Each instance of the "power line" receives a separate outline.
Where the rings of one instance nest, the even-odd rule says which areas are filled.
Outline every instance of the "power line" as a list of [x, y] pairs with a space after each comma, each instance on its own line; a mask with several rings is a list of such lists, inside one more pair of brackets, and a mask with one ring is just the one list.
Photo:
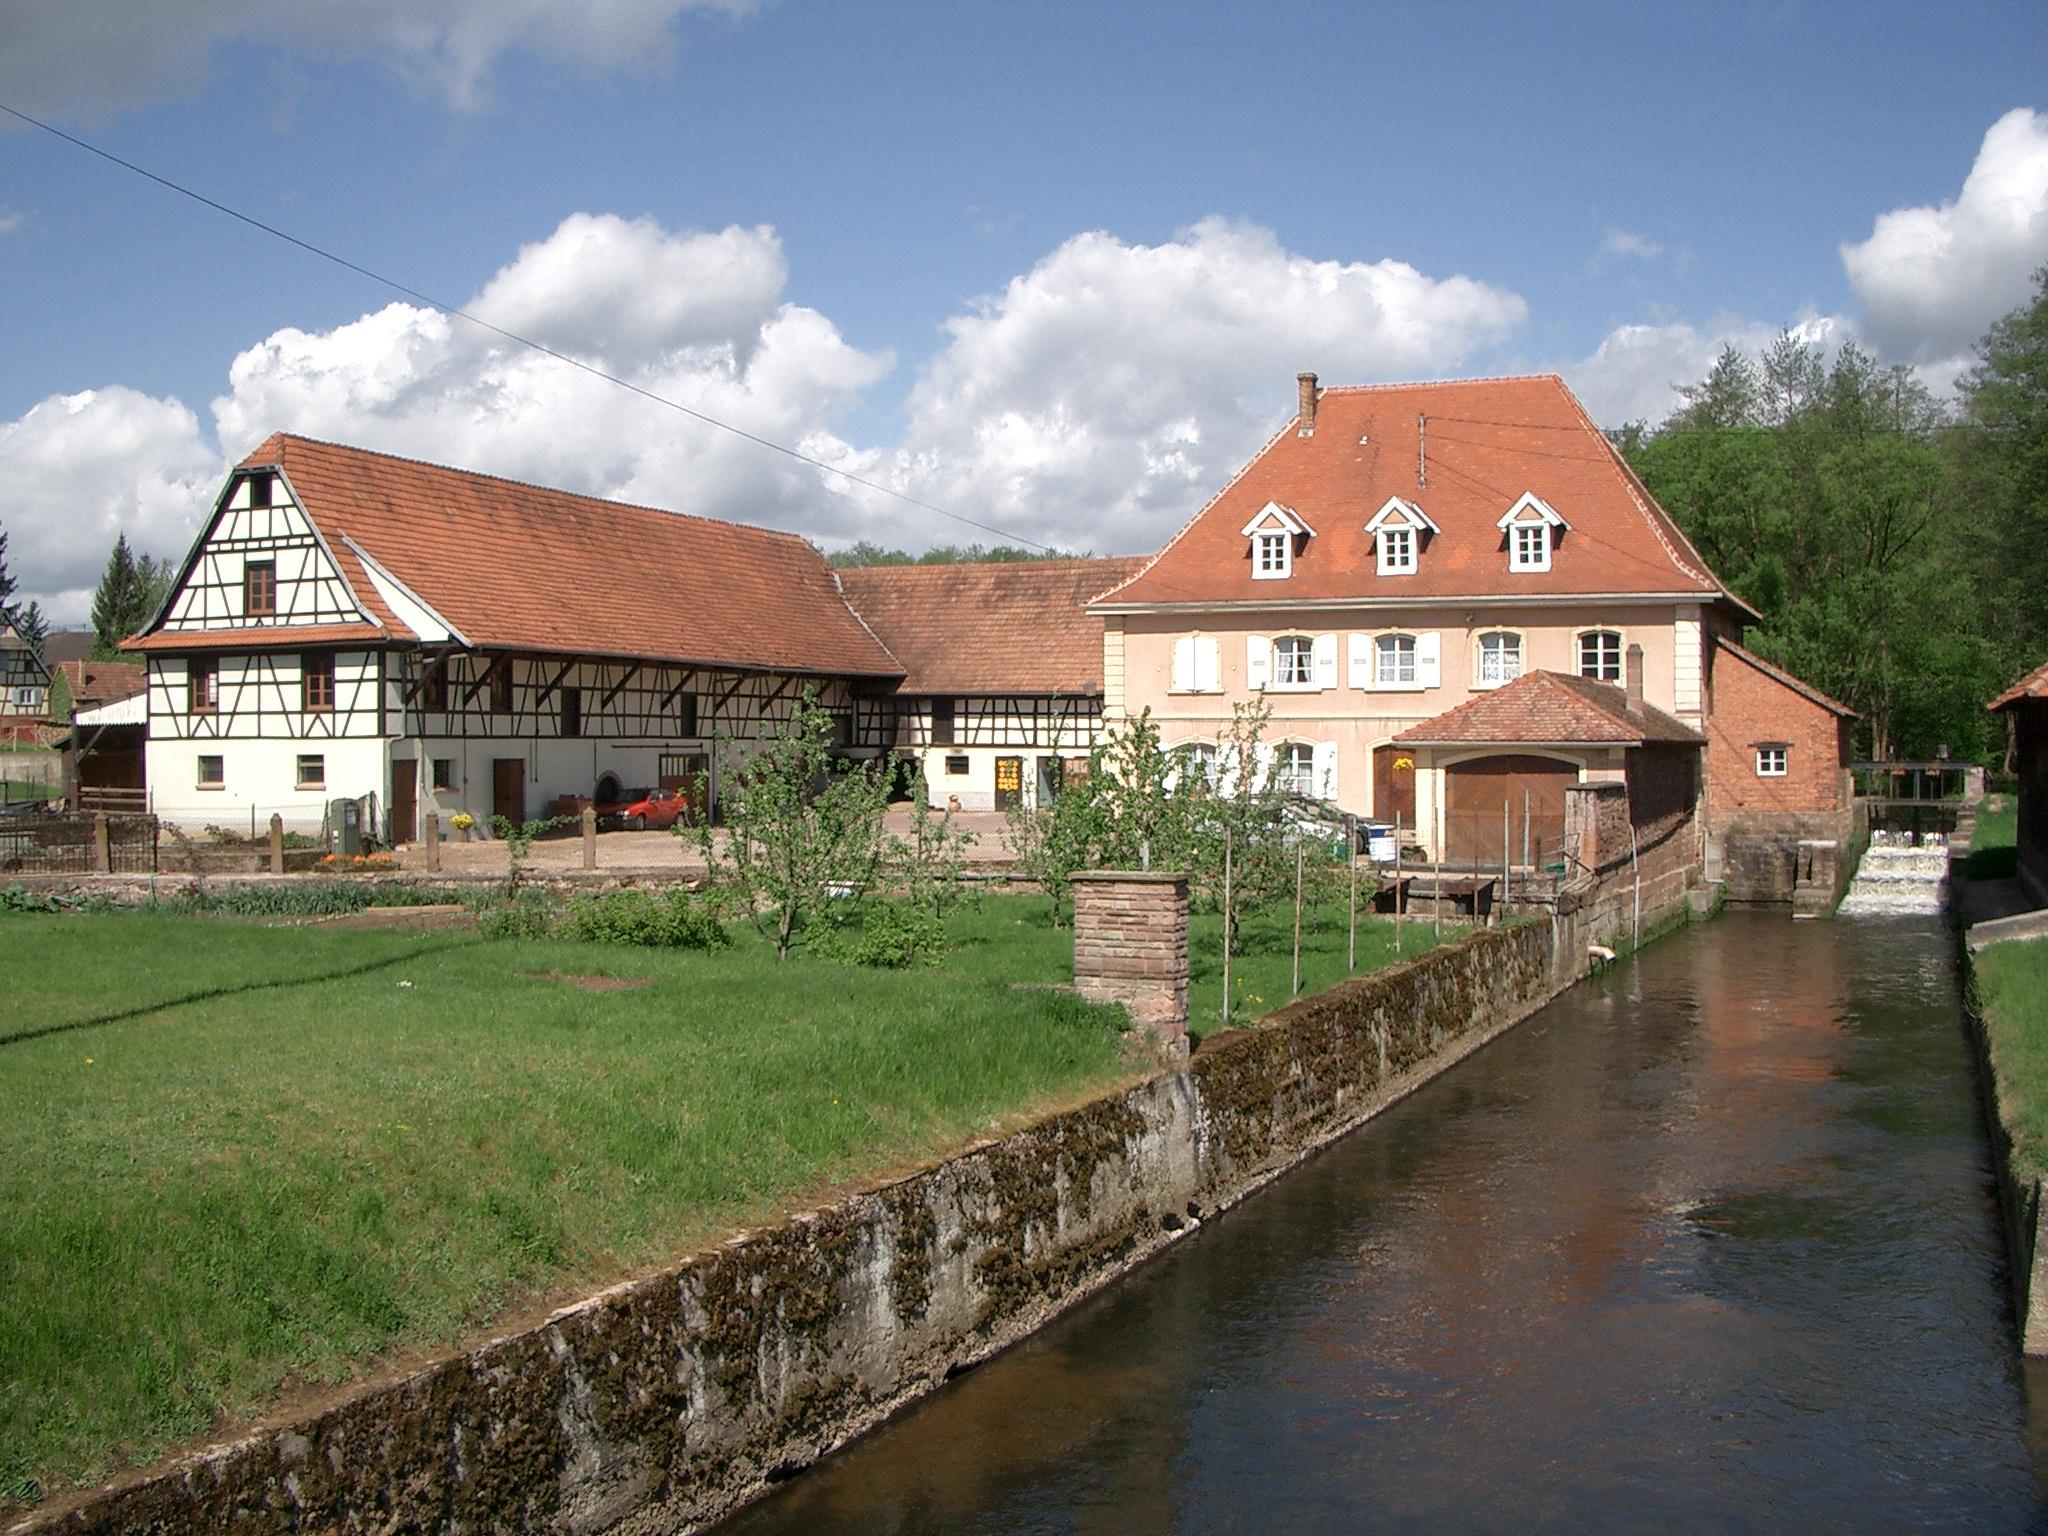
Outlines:
[[909, 493], [830, 464], [796, 449], [746, 430], [482, 318], [212, 198], [6, 104], [0, 102], [0, 111], [123, 169], [281, 241], [448, 315], [696, 420], [858, 486], [1006, 540], [1051, 554], [1052, 547], [931, 503]]

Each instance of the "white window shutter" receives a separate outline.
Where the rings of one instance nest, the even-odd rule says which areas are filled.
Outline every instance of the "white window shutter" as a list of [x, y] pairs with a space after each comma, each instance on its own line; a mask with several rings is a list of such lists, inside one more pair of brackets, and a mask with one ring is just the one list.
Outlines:
[[1220, 644], [1214, 636], [1201, 636], [1195, 638], [1194, 663], [1194, 686], [1199, 692], [1220, 692]]
[[1348, 685], [1354, 689], [1371, 690], [1375, 685], [1374, 645], [1370, 634], [1351, 633], [1348, 638]]
[[1441, 687], [1441, 633], [1432, 631], [1418, 635], [1416, 641], [1416, 665], [1417, 681], [1423, 688]]
[[1265, 689], [1270, 685], [1272, 669], [1272, 650], [1268, 637], [1250, 634], [1247, 638], [1247, 687], [1254, 691]]
[[1317, 798], [1332, 801], [1337, 799], [1337, 780], [1338, 748], [1335, 742], [1318, 742], [1313, 745], [1312, 762], [1314, 791]]
[[1196, 688], [1194, 661], [1195, 641], [1193, 637], [1181, 637], [1174, 640], [1172, 652], [1171, 690], [1175, 692], [1186, 692]]
[[1337, 687], [1337, 637], [1333, 634], [1322, 634], [1314, 637], [1312, 644], [1313, 677], [1317, 688], [1326, 689]]

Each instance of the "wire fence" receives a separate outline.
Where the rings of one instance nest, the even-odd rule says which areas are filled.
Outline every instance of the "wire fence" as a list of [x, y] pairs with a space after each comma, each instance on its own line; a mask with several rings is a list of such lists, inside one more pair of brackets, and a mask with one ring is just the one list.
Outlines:
[[161, 828], [157, 818], [145, 815], [106, 815], [36, 809], [0, 817], [0, 875], [19, 874], [155, 873], [160, 867]]

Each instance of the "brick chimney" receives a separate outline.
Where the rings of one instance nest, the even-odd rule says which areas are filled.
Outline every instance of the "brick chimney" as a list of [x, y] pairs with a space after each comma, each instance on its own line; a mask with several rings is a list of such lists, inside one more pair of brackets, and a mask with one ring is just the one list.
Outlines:
[[1625, 685], [1628, 709], [1632, 712], [1640, 713], [1644, 706], [1644, 652], [1641, 644], [1631, 643], [1627, 648], [1625, 656]]
[[1304, 437], [1313, 435], [1316, 417], [1318, 377], [1314, 372], [1302, 372], [1297, 375], [1298, 391], [1298, 435]]

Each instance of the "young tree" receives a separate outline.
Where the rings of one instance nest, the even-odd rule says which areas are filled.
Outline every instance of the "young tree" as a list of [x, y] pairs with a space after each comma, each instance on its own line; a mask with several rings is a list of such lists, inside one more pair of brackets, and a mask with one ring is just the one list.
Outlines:
[[783, 959], [826, 901], [864, 897], [876, 881], [883, 858], [887, 781], [875, 765], [834, 760], [831, 748], [837, 729], [833, 715], [819, 705], [816, 690], [807, 688], [787, 721], [750, 757], [741, 757], [730, 738], [720, 737], [716, 745], [722, 768], [723, 835], [715, 835], [708, 824], [696, 831], [712, 874], [732, 891], [747, 916]]
[[960, 899], [968, 851], [979, 841], [976, 834], [953, 825], [953, 811], [936, 812], [930, 805], [927, 784], [920, 766], [913, 777], [911, 787], [911, 822], [908, 837], [890, 838], [886, 861], [893, 877], [901, 883], [906, 899], [922, 908], [929, 908], [934, 919], [943, 919], [946, 910]]
[[131, 619], [139, 605], [138, 572], [125, 538], [123, 533], [117, 538], [94, 596], [91, 615], [95, 636], [93, 654], [96, 659], [110, 659], [118, 655], [119, 642], [135, 629]]

